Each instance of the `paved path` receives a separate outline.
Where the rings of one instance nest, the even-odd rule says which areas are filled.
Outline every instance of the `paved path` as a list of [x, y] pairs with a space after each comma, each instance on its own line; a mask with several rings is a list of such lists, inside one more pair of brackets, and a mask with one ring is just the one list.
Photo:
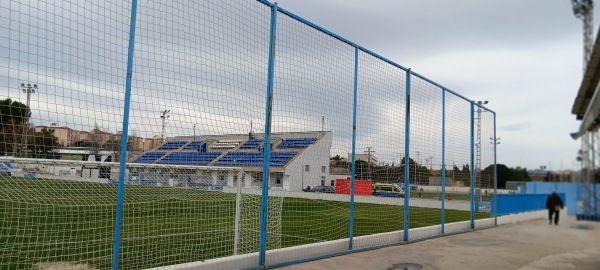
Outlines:
[[322, 270], [345, 269], [401, 270], [422, 269], [483, 269], [487, 270], [500, 269], [538, 270], [555, 269], [582, 269], [600, 270], [600, 222], [577, 221], [574, 217], [566, 217], [563, 212], [561, 223], [557, 226], [548, 224], [548, 220], [540, 219], [520, 223], [504, 225], [495, 228], [437, 238], [413, 243], [336, 257], [279, 268], [285, 270]]

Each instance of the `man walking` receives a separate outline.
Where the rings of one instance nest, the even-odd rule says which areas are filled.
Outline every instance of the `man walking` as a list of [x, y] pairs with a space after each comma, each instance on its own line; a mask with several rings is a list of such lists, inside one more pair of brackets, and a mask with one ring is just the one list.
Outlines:
[[562, 199], [560, 198], [556, 192], [553, 192], [548, 198], [546, 204], [546, 208], [548, 209], [549, 217], [549, 223], [551, 226], [552, 222], [552, 218], [554, 214], [554, 221], [555, 225], [558, 225], [559, 218], [559, 214], [560, 210], [564, 207]]

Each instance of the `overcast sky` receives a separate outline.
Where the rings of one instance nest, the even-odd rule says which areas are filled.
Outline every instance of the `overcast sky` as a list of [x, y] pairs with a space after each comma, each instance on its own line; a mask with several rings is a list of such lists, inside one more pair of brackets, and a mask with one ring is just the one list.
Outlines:
[[[573, 15], [571, 2], [566, 0], [506, 0], [436, 1], [430, 0], [408, 1], [386, 0], [373, 1], [351, 0], [278, 0], [279, 6], [419, 73], [469, 98], [476, 100], [489, 100], [488, 107], [497, 112], [497, 135], [502, 143], [498, 147], [498, 162], [513, 167], [520, 166], [534, 169], [544, 165], [554, 170], [573, 168], [578, 168], [575, 158], [581, 142], [570, 139], [569, 133], [578, 130], [579, 123], [571, 113], [571, 108], [582, 79], [582, 22]], [[599, 26], [595, 22], [594, 35]]]
[[[498, 163], [535, 169], [543, 165], [553, 170], [579, 168], [575, 160], [581, 142], [570, 139], [569, 133], [578, 130], [579, 123], [570, 112], [582, 78], [582, 21], [574, 17], [569, 0], [473, 0], [469, 1], [327, 0], [279, 0], [279, 6], [475, 101], [488, 100], [488, 107], [497, 113]], [[133, 135], [151, 137], [161, 134], [160, 112], [170, 108], [171, 117], [166, 128], [167, 136], [202, 134], [238, 134], [248, 132], [252, 120], [255, 132], [263, 132], [269, 21], [269, 12], [264, 5], [251, 0], [226, 1], [174, 2], [169, 5], [151, 0], [140, 3], [136, 36], [130, 127]], [[128, 36], [129, 6], [122, 1], [45, 2], [21, 0], [0, 7], [0, 18], [10, 28], [0, 28], [0, 39], [5, 46], [0, 46], [0, 95], [24, 102], [25, 96], [17, 86], [22, 82], [37, 82], [41, 88], [32, 98], [33, 123], [45, 125], [54, 122], [76, 129], [89, 130], [97, 124], [104, 130], [115, 132], [121, 129]], [[285, 16], [278, 16], [273, 132], [321, 130], [321, 116], [325, 117], [324, 128], [334, 133], [333, 155], [349, 153], [351, 148], [354, 49]], [[362, 52], [359, 56], [357, 154], [371, 146], [382, 162], [398, 162], [404, 151], [404, 73]], [[421, 160], [431, 158], [440, 163], [441, 136], [439, 132], [441, 95], [440, 90], [414, 79], [415, 94], [411, 101], [411, 109], [417, 121], [412, 122], [411, 155]], [[446, 162], [468, 163], [468, 103], [447, 97], [449, 143]], [[491, 163], [490, 145], [482, 149], [483, 167]], [[490, 136], [489, 116], [484, 116], [485, 123], [483, 141]]]

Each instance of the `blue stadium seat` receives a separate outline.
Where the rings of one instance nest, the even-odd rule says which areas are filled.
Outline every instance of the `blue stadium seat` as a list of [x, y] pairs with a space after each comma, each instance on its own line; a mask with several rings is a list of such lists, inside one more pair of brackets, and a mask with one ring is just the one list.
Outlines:
[[283, 141], [279, 144], [278, 148], [306, 148], [317, 140], [316, 138], [285, 138], [281, 140]]
[[207, 145], [207, 141], [193, 141], [184, 146], [183, 149], [194, 149], [199, 151], [200, 152], [206, 152]]
[[[215, 162], [214, 165], [219, 166], [262, 166], [263, 161], [262, 157], [262, 153], [258, 152], [228, 152], [227, 154]], [[299, 152], [271, 152], [270, 166], [283, 166]]]
[[256, 149], [260, 147], [263, 143], [263, 139], [251, 139], [249, 140], [243, 144], [240, 148], [245, 149]]
[[171, 150], [178, 149], [187, 143], [186, 141], [171, 141], [167, 142], [158, 148], [160, 150]]
[[198, 165], [202, 166], [207, 165], [220, 155], [221, 155], [221, 152], [172, 152], [156, 163], [161, 164], [189, 165]]
[[147, 152], [134, 161], [134, 163], [153, 163], [158, 159], [165, 155], [167, 153], [165, 152]]

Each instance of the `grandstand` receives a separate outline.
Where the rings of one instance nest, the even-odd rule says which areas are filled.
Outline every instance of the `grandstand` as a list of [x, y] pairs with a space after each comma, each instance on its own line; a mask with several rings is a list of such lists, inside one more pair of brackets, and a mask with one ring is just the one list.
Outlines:
[[[230, 134], [226, 135], [180, 136], [169, 138], [163, 143], [143, 153], [128, 156], [126, 178], [127, 184], [138, 184], [158, 186], [199, 187], [209, 189], [220, 189], [237, 186], [238, 179], [242, 179], [240, 185], [245, 188], [261, 188], [262, 182], [264, 135]], [[332, 143], [332, 132], [311, 132], [271, 133], [270, 172], [270, 190], [301, 191], [307, 186], [325, 185], [335, 178], [329, 174], [329, 160]], [[72, 160], [49, 160], [26, 158], [7, 158], [15, 165], [15, 169], [10, 168], [10, 174], [22, 178], [27, 174], [39, 178], [104, 183], [116, 183], [119, 176], [119, 163], [110, 161], [112, 152], [105, 152], [99, 161], [94, 158]], [[78, 150], [78, 153], [88, 153], [88, 150]], [[7, 175], [9, 170], [5, 169], [2, 173]]]
[[[171, 172], [171, 177], [157, 177], [156, 173], [149, 173], [155, 168], [151, 166], [136, 166], [130, 168], [130, 181], [153, 183], [160, 185], [198, 186], [221, 188], [225, 186], [233, 186], [241, 176], [242, 182], [242, 186], [248, 188], [259, 187], [262, 180], [262, 174], [264, 137], [261, 133], [250, 137], [246, 134], [231, 134], [229, 135], [181, 136], [168, 139], [165, 143], [130, 160], [129, 163], [199, 166], [211, 167], [210, 169], [200, 168], [185, 171], [184, 176]], [[278, 189], [290, 191], [301, 191], [304, 187], [328, 184], [330, 150], [332, 143], [332, 137], [331, 132], [320, 132], [275, 133], [271, 135], [270, 181], [269, 186], [274, 189]], [[234, 170], [224, 168], [236, 167], [245, 173], [240, 175]], [[224, 170], [217, 170], [221, 166]]]

